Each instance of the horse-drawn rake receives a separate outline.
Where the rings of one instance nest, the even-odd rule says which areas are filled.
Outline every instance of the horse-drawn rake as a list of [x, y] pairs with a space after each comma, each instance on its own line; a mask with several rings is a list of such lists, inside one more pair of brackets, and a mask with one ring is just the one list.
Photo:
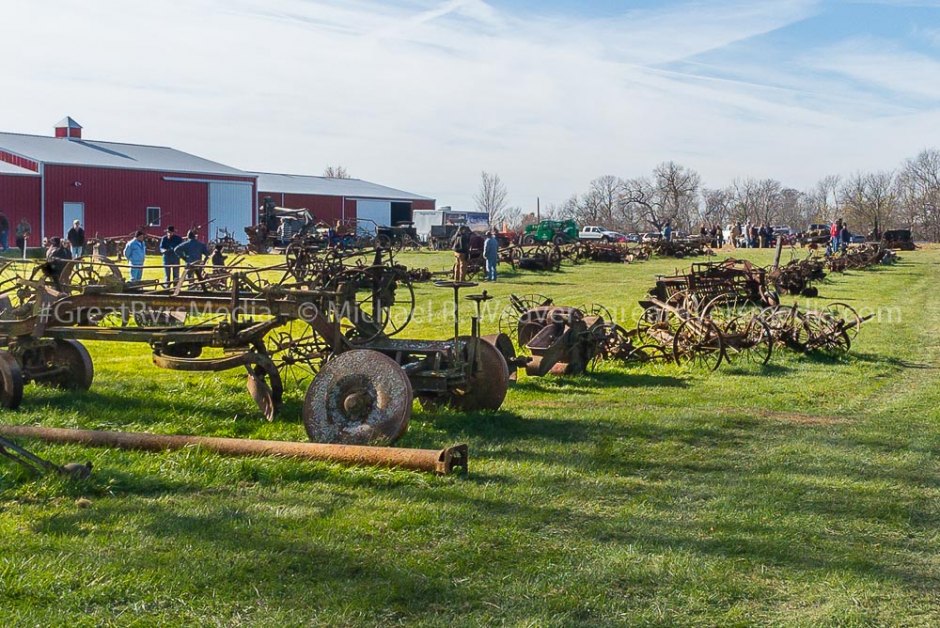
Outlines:
[[[118, 266], [102, 261], [71, 261], [70, 267], [88, 266], [97, 270], [78, 282], [67, 268], [55, 284], [46, 277], [19, 278], [9, 288], [0, 319], [0, 404], [13, 409], [21, 402], [25, 382], [82, 390], [90, 388], [95, 373], [83, 340], [137, 342], [150, 346], [154, 365], [171, 370], [205, 372], [245, 369], [248, 392], [266, 418], [273, 419], [281, 407], [284, 384], [308, 383], [302, 411], [306, 431], [313, 442], [358, 444], [395, 442], [407, 429], [414, 395], [428, 405], [449, 404], [468, 411], [498, 409], [505, 396], [509, 380], [507, 364], [497, 348], [479, 338], [479, 315], [473, 317], [471, 333], [462, 335], [456, 324], [453, 338], [438, 341], [395, 339], [412, 317], [415, 297], [407, 274], [378, 248], [371, 258], [359, 256], [355, 262], [335, 265], [327, 271], [314, 264], [302, 275], [294, 262], [263, 268], [227, 267], [215, 276], [188, 276], [172, 287], [156, 281], [124, 282]], [[459, 305], [458, 291], [477, 284], [445, 282], [438, 285], [454, 290], [454, 308]], [[470, 295], [477, 302], [490, 297]]]
[[634, 335], [640, 354], [650, 359], [671, 358], [676, 364], [695, 366], [714, 371], [725, 361], [764, 365], [770, 360], [774, 344], [770, 329], [757, 312], [741, 312], [736, 307], [735, 293], [729, 293], [728, 298], [713, 297], [704, 307], [698, 307], [693, 300], [683, 301], [675, 299], [666, 302], [654, 297], [640, 303], [646, 308], [638, 321]]

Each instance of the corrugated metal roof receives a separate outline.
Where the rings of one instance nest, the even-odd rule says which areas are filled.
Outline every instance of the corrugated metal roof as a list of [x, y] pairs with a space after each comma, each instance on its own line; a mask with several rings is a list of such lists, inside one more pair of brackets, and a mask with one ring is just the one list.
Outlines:
[[83, 166], [194, 173], [249, 177], [254, 175], [237, 169], [171, 148], [165, 147], [49, 137], [9, 133], [0, 133], [0, 148], [43, 163]]
[[15, 165], [0, 161], [0, 174], [13, 174], [22, 175], [39, 176], [39, 173]]
[[430, 198], [358, 179], [342, 179], [302, 175], [278, 174], [255, 172], [249, 173], [258, 176], [258, 192], [273, 192], [289, 194], [303, 194], [333, 196], [343, 196], [349, 198], [373, 198], [397, 200], [434, 200]]

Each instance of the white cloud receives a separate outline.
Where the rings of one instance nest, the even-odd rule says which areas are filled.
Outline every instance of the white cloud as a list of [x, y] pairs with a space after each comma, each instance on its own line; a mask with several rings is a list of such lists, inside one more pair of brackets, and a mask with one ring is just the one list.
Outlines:
[[[813, 76], [801, 84], [790, 70], [787, 89], [767, 87], [757, 61], [747, 81], [710, 80], [663, 70], [664, 65], [755, 37], [812, 15], [814, 2], [704, 2], [628, 14], [610, 21], [509, 15], [480, 0], [414, 1], [398, 5], [358, 0], [174, 0], [148, 4], [115, 0], [60, 2], [15, 3], [0, 26], [8, 50], [29, 50], [29, 60], [0, 65], [0, 80], [17, 94], [0, 104], [4, 130], [44, 133], [66, 113], [81, 121], [88, 137], [167, 144], [242, 168], [319, 174], [327, 163], [344, 163], [356, 176], [438, 197], [442, 203], [469, 204], [481, 169], [496, 170], [509, 185], [513, 202], [560, 201], [603, 172], [635, 177], [665, 159], [677, 159], [699, 170], [715, 185], [740, 175], [775, 176], [800, 186], [825, 173], [890, 165], [922, 148], [923, 128], [936, 128], [936, 113], [884, 118], [890, 99], [875, 117], [869, 104], [807, 98], [800, 90], [830, 91]], [[830, 55], [827, 69], [886, 89], [912, 89], [908, 78], [885, 85], [892, 65], [911, 60], [889, 55], [875, 75], [853, 74], [850, 51]]]

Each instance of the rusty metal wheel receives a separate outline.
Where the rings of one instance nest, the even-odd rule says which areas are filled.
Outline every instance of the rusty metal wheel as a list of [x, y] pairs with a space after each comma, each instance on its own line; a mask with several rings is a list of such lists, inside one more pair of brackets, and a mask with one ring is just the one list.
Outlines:
[[330, 350], [324, 339], [317, 334], [309, 324], [301, 321], [294, 321], [287, 326], [273, 330], [265, 338], [266, 349], [283, 378], [289, 385], [299, 385], [312, 378], [330, 355]]
[[363, 349], [346, 351], [325, 364], [308, 388], [303, 406], [303, 421], [310, 440], [314, 442], [364, 445], [392, 443], [406, 432], [412, 408], [413, 394], [409, 379], [399, 364], [389, 357], [377, 351]]
[[842, 302], [834, 302], [827, 305], [821, 314], [834, 319], [844, 321], [843, 329], [852, 341], [857, 337], [859, 329], [862, 323], [862, 318], [855, 309], [846, 303]]
[[24, 384], [22, 370], [20, 366], [12, 355], [6, 351], [0, 351], [0, 407], [8, 409], [14, 409], [18, 407], [22, 400]]
[[[475, 359], [469, 375], [464, 383], [456, 388], [448, 399], [448, 403], [453, 407], [466, 411], [498, 410], [505, 398], [510, 380], [506, 360], [496, 347], [483, 340], [478, 340]], [[474, 341], [473, 337], [463, 336], [459, 339], [463, 345], [464, 359], [468, 359]]]
[[673, 358], [678, 365], [694, 365], [712, 371], [716, 370], [724, 358], [724, 345], [721, 332], [710, 319], [702, 318], [693, 318], [683, 321], [677, 330], [673, 342]]
[[774, 339], [770, 328], [757, 313], [750, 316], [741, 316], [724, 323], [721, 331], [725, 337], [725, 358], [730, 362], [735, 362], [739, 356], [745, 363], [764, 365], [768, 363], [772, 355]]
[[76, 340], [64, 339], [55, 339], [50, 350], [45, 355], [48, 367], [52, 373], [49, 377], [36, 378], [37, 383], [63, 389], [76, 390], [87, 390], [91, 387], [94, 376], [93, 364], [89, 353], [83, 345]]
[[518, 338], [518, 330], [520, 317], [528, 311], [536, 307], [548, 305], [552, 304], [552, 299], [544, 295], [534, 293], [522, 295], [509, 295], [509, 304], [504, 308], [499, 317], [498, 326], [500, 333], [507, 335], [515, 342]]

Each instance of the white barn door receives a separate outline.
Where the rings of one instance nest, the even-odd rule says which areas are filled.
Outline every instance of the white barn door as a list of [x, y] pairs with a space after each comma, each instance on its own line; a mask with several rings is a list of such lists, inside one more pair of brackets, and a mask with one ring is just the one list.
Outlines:
[[82, 226], [84, 227], [84, 203], [80, 202], [65, 202], [63, 205], [63, 230], [61, 234], [63, 238], [67, 235], [68, 231], [72, 228], [74, 220], [79, 220]]
[[363, 200], [357, 200], [357, 229], [374, 234], [376, 226], [390, 226], [391, 222], [391, 201]]
[[247, 237], [243, 229], [253, 224], [253, 214], [252, 185], [247, 183], [229, 182], [209, 182], [209, 224], [206, 236], [208, 240], [214, 240], [217, 236], [221, 237], [222, 231], [226, 231], [239, 242], [247, 242]]

